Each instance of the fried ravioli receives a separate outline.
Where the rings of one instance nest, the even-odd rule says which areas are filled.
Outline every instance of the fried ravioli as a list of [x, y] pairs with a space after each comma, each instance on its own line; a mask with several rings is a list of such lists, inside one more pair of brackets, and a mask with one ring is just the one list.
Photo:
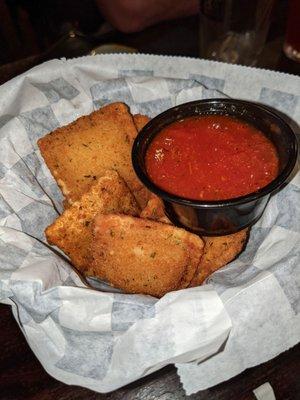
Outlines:
[[[204, 252], [199, 264], [198, 271], [195, 275], [190, 286], [197, 286], [202, 284], [207, 277], [230, 262], [240, 254], [246, 243], [249, 233], [249, 229], [245, 229], [241, 231], [230, 235], [211, 237], [202, 237], [205, 243]], [[164, 211], [163, 202], [157, 196], [152, 195], [146, 206], [142, 211], [140, 217], [171, 224]]]
[[140, 114], [135, 114], [133, 117], [134, 123], [138, 132], [150, 121], [150, 118], [148, 116]]
[[171, 223], [170, 221], [165, 214], [164, 210], [164, 206], [162, 200], [158, 197], [156, 195], [152, 194], [150, 199], [148, 201], [146, 206], [142, 211], [140, 215], [141, 218], [150, 219], [156, 221], [172, 224]]
[[82, 196], [80, 200], [75, 202], [51, 225], [45, 231], [46, 237], [49, 243], [57, 246], [70, 258], [72, 262], [79, 270], [84, 271], [89, 263], [90, 259], [89, 247], [92, 240], [91, 223], [97, 213], [110, 213], [114, 212], [134, 215], [138, 215], [139, 209], [133, 196], [124, 182], [117, 172], [113, 171], [107, 171], [105, 175], [96, 181], [89, 191]]
[[[140, 190], [135, 190], [134, 194], [138, 202], [143, 209], [146, 206], [149, 199], [151, 195], [151, 193], [145, 186], [141, 184], [141, 186]], [[133, 115], [133, 120], [135, 125], [138, 132], [150, 121], [150, 117], [140, 114], [137, 114]], [[136, 136], [132, 139], [134, 140]]]
[[196, 272], [203, 249], [204, 243], [199, 237], [179, 228], [162, 223], [121, 215], [104, 215], [98, 214], [94, 222], [92, 247], [91, 252], [93, 259], [91, 266], [86, 273], [98, 277], [123, 290], [128, 293], [141, 293], [161, 297], [166, 293], [174, 290], [186, 288], [190, 283]]
[[224, 236], [210, 237], [202, 237], [205, 243], [204, 252], [200, 262], [198, 270], [193, 279], [190, 286], [197, 286], [202, 284], [206, 278], [214, 272], [227, 264], [237, 257], [244, 247], [248, 238], [249, 232], [248, 228], [233, 234]]
[[[70, 124], [60, 128], [40, 139], [38, 143], [42, 156], [61, 189], [68, 203], [72, 204], [80, 198], [90, 188], [97, 178], [101, 177], [107, 169], [115, 169], [125, 181], [133, 193], [140, 191], [142, 187], [133, 170], [131, 160], [132, 139], [137, 133], [132, 117], [127, 106], [122, 103], [112, 103], [88, 115], [82, 117]], [[142, 200], [141, 207], [145, 205]]]

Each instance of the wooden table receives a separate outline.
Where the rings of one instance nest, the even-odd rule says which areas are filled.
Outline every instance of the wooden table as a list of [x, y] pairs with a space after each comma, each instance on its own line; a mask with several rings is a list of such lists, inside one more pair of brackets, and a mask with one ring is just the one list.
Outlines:
[[[136, 400], [176, 400], [187, 398], [182, 389], [174, 367], [169, 366], [149, 376], [110, 394], [98, 394], [84, 388], [69, 386], [55, 380], [45, 372], [31, 351], [15, 321], [8, 306], [0, 305], [0, 400], [53, 400]], [[213, 388], [188, 397], [191, 400], [249, 400], [255, 398], [252, 391], [257, 387], [266, 382], [270, 382], [276, 395], [276, 400], [295, 400], [300, 399], [300, 344], [274, 359], [262, 365], [247, 370], [238, 376]], [[174, 21], [150, 28], [138, 34], [122, 35], [115, 32], [114, 41], [135, 47], [142, 52], [194, 56], [198, 56], [197, 35], [197, 18], [188, 18], [181, 21]], [[300, 70], [299, 64], [293, 63], [284, 58], [280, 50], [282, 45], [282, 22], [272, 27], [275, 34], [271, 35], [259, 62], [259, 66], [299, 74]], [[20, 66], [6, 66], [7, 79], [23, 69], [32, 65], [24, 63]], [[65, 56], [68, 56], [67, 50]]]

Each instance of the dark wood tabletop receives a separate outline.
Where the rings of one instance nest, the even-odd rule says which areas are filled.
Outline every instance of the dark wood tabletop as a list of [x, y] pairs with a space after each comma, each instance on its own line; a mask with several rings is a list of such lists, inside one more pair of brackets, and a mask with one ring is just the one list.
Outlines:
[[[0, 305], [0, 400], [53, 400], [131, 400], [135, 399], [142, 400], [176, 400], [187, 398], [181, 386], [174, 366], [169, 366], [151, 375], [114, 392], [107, 394], [99, 394], [84, 388], [66, 385], [54, 379], [47, 374], [33, 354], [13, 317], [9, 306]], [[293, 348], [266, 363], [247, 370], [228, 381], [209, 389], [188, 397], [191, 400], [246, 400], [255, 399], [253, 390], [264, 383], [269, 382], [273, 389], [277, 400], [300, 400], [300, 344]], [[136, 48], [139, 52], [191, 56], [198, 57], [198, 21], [196, 16], [182, 20], [167, 22], [151, 28], [137, 34], [122, 34], [115, 32], [108, 40]], [[284, 31], [283, 13], [279, 14], [273, 25], [266, 45], [257, 66], [296, 74], [300, 74], [300, 65], [286, 59], [281, 51]], [[2, 82], [27, 69], [45, 59], [38, 56], [0, 67], [0, 76]], [[74, 55], [72, 42], [70, 54], [70, 42], [66, 41], [64, 49], [60, 47], [60, 56]], [[76, 43], [75, 48], [80, 49], [78, 55], [89, 51], [94, 46]]]

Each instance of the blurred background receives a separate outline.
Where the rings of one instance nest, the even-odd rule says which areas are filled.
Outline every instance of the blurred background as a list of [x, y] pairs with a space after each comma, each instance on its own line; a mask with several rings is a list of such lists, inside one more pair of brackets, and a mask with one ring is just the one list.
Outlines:
[[[77, 57], [83, 55], [107, 52], [133, 52], [200, 57], [199, 50], [199, 16], [198, 12], [199, 2], [195, 0], [183, 1], [166, 0], [164, 10], [162, 6], [164, 0], [41, 0], [0, 0], [0, 84], [33, 66], [50, 59], [64, 57]], [[282, 51], [286, 28], [288, 0], [277, 0], [274, 4], [270, 27], [264, 48], [258, 59], [257, 66], [296, 74], [300, 74], [300, 64], [287, 58]]]

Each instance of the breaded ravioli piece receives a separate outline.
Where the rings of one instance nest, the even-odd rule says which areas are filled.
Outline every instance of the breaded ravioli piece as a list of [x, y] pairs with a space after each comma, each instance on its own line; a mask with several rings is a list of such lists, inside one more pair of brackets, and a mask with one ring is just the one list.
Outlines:
[[[198, 271], [195, 275], [190, 286], [197, 286], [202, 284], [207, 277], [217, 270], [223, 267], [237, 257], [241, 252], [245, 246], [249, 235], [249, 228], [230, 235], [211, 237], [202, 237], [205, 243], [203, 256], [200, 261]], [[162, 200], [156, 196], [152, 195], [146, 206], [141, 212], [140, 217], [171, 224], [171, 223], [165, 214]]]
[[137, 201], [141, 208], [142, 209], [146, 206], [151, 196], [151, 193], [142, 183], [141, 186], [139, 190], [135, 190], [133, 193]]
[[153, 194], [151, 194], [151, 196], [147, 203], [146, 207], [143, 209], [140, 215], [141, 218], [150, 219], [156, 221], [167, 223], [171, 224], [170, 220], [167, 217], [164, 210], [164, 206], [162, 200], [157, 196]]
[[112, 103], [88, 115], [82, 117], [68, 125], [57, 129], [39, 140], [38, 145], [46, 163], [61, 189], [68, 203], [72, 204], [80, 198], [90, 188], [97, 178], [101, 177], [107, 169], [115, 169], [125, 181], [133, 193], [141, 191], [142, 185], [134, 173], [131, 161], [132, 138], [136, 136], [137, 132], [131, 115], [127, 106], [122, 103]]
[[202, 284], [206, 278], [214, 272], [227, 264], [237, 257], [245, 247], [249, 234], [249, 228], [247, 228], [231, 235], [212, 237], [202, 237], [205, 243], [204, 252], [200, 262], [198, 270], [193, 279], [190, 286], [198, 286]]
[[93, 261], [86, 274], [98, 277], [128, 293], [141, 293], [159, 297], [171, 291], [187, 287], [196, 273], [200, 258], [203, 252], [203, 242], [199, 237], [184, 230], [167, 224], [121, 215], [103, 215], [99, 214], [95, 219], [93, 227], [93, 239], [91, 249]]
[[79, 270], [84, 271], [89, 263], [90, 259], [89, 247], [92, 239], [91, 223], [97, 213], [111, 213], [115, 212], [133, 215], [138, 215], [139, 208], [133, 196], [125, 183], [116, 171], [107, 171], [104, 176], [100, 177], [81, 198], [80, 200], [75, 202], [56, 219], [54, 223], [47, 228], [45, 232], [47, 239], [49, 243], [58, 247], [70, 258], [72, 262]]
[[150, 121], [150, 118], [148, 116], [140, 114], [134, 114], [133, 117], [134, 123], [138, 132]]
[[[138, 202], [143, 209], [146, 206], [148, 201], [151, 196], [151, 192], [142, 184], [140, 190], [135, 190], [134, 194]], [[133, 116], [133, 120], [136, 127], [138, 133], [150, 120], [148, 116], [140, 114], [136, 114], [134, 115]], [[133, 142], [136, 137], [136, 135], [133, 139]]]

